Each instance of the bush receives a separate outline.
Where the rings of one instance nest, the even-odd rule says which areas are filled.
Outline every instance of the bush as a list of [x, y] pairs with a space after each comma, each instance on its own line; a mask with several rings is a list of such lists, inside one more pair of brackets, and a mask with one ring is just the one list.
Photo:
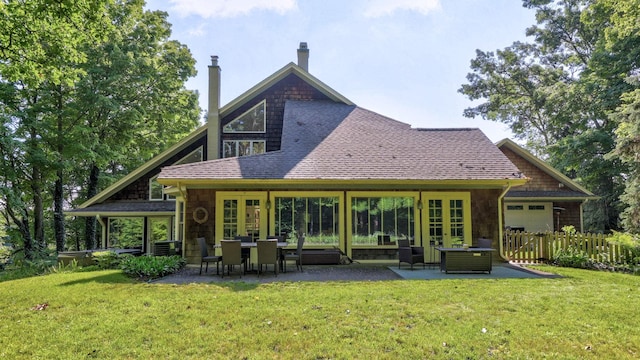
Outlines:
[[612, 236], [608, 239], [610, 243], [621, 245], [626, 252], [628, 256], [625, 260], [628, 264], [640, 265], [640, 238], [636, 235], [628, 233], [623, 233], [614, 231]]
[[554, 255], [552, 260], [554, 264], [564, 267], [583, 268], [591, 268], [590, 264], [591, 260], [587, 254], [579, 249], [570, 245], [567, 249], [559, 249], [554, 252]]
[[158, 278], [174, 273], [181, 269], [186, 265], [186, 261], [179, 256], [140, 256], [138, 257], [126, 257], [121, 259], [121, 267], [124, 273], [131, 277], [146, 280]]
[[112, 251], [103, 251], [99, 252], [93, 252], [93, 258], [97, 265], [98, 269], [115, 269], [119, 268], [120, 263], [121, 259], [116, 252]]

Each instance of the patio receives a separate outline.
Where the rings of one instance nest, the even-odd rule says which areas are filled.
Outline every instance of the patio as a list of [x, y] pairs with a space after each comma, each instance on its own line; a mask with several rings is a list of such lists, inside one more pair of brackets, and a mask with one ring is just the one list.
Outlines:
[[374, 281], [397, 280], [405, 279], [410, 280], [474, 279], [545, 278], [556, 277], [556, 275], [538, 272], [519, 266], [506, 263], [494, 263], [491, 274], [481, 273], [452, 273], [446, 274], [434, 266], [423, 269], [419, 266], [411, 270], [405, 263], [399, 270], [397, 261], [377, 262], [363, 262], [346, 265], [303, 265], [303, 272], [295, 271], [289, 271], [285, 273], [279, 273], [277, 277], [271, 272], [264, 273], [259, 276], [253, 272], [240, 276], [240, 272], [236, 270], [232, 275], [222, 278], [216, 274], [215, 269], [210, 268], [208, 273], [199, 274], [199, 265], [189, 265], [178, 273], [153, 281], [157, 283], [180, 284], [236, 281], [265, 283], [274, 282], [323, 281]]

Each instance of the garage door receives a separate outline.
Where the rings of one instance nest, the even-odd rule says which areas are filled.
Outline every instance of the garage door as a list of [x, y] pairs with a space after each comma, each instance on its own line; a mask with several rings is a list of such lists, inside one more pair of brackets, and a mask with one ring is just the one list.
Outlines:
[[530, 232], [538, 232], [553, 231], [553, 203], [510, 203], [505, 203], [506, 207], [504, 215], [505, 217], [505, 226], [513, 228], [524, 228], [525, 231]]

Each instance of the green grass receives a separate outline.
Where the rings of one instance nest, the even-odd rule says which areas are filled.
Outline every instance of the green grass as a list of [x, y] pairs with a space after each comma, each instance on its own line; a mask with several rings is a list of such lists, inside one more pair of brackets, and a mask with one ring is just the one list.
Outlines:
[[[525, 279], [347, 282], [229, 283], [174, 285], [134, 282], [117, 271], [54, 274], [0, 282], [0, 359], [153, 358], [202, 359], [206, 358], [253, 359], [628, 359], [640, 357], [640, 276], [572, 269], [543, 267], [567, 277], [555, 279]], [[34, 310], [35, 306], [47, 303], [46, 310]]]

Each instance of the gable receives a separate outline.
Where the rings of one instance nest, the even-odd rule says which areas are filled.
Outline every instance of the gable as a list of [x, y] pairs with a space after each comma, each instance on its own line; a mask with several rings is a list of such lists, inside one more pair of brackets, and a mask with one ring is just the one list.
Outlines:
[[583, 200], [587, 198], [594, 197], [592, 193], [580, 185], [512, 141], [508, 139], [504, 139], [497, 144], [498, 148], [507, 156], [530, 181], [526, 184], [510, 191], [506, 197], [517, 197], [522, 198], [534, 196], [544, 198], [562, 197], [579, 199]]

